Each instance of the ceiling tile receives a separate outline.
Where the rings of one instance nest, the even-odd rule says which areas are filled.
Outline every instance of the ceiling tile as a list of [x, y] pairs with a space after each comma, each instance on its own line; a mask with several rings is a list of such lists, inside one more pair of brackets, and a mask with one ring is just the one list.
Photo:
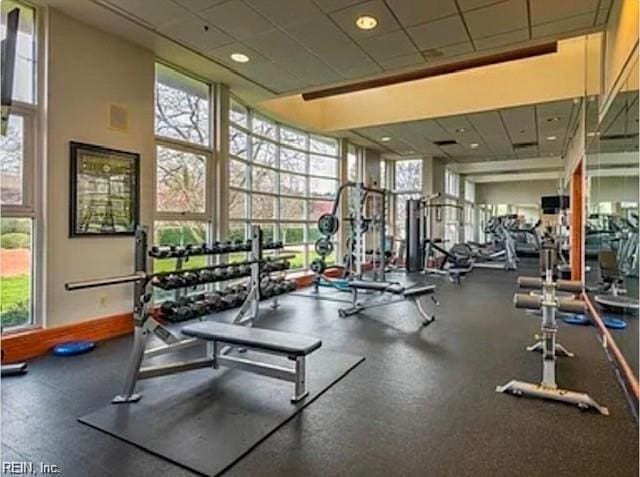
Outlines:
[[468, 41], [468, 37], [460, 16], [447, 17], [447, 18], [430, 22], [409, 28], [407, 30], [409, 34], [420, 49], [425, 50], [456, 44]]
[[324, 13], [310, 0], [244, 0], [251, 6], [274, 23], [283, 27], [289, 25], [308, 20], [312, 20], [320, 16], [324, 16]]
[[173, 0], [177, 3], [192, 12], [197, 13], [222, 3], [227, 0]]
[[309, 48], [322, 55], [332, 52], [337, 48], [351, 41], [349, 37], [327, 17], [320, 17], [316, 19], [288, 26], [284, 28], [287, 33]]
[[607, 23], [610, 9], [608, 8], [602, 8], [598, 10], [596, 18], [596, 25], [599, 26], [603, 25]]
[[367, 59], [369, 63], [364, 62], [356, 66], [352, 66], [344, 69], [339, 69], [340, 74], [346, 79], [358, 79], [362, 78], [383, 72], [382, 68], [377, 64], [371, 60]]
[[439, 0], [435, 2], [425, 1], [386, 0], [387, 5], [392, 9], [396, 16], [403, 26], [407, 27], [457, 14], [458, 11], [454, 0]]
[[161, 25], [158, 29], [160, 32], [180, 42], [182, 42], [200, 51], [209, 51], [225, 44], [233, 43], [233, 39], [218, 29], [214, 26], [207, 23], [200, 18], [192, 14], [188, 14], [188, 16], [180, 18], [174, 21]]
[[470, 33], [474, 39], [490, 36], [518, 29], [528, 28], [528, 23], [527, 4], [526, 0], [509, 0], [507, 1], [464, 13], [464, 18]]
[[424, 66], [426, 63], [423, 56], [418, 53], [413, 54], [404, 55], [392, 58], [385, 59], [383, 60], [379, 60], [380, 65], [387, 70], [390, 70], [412, 66]]
[[418, 52], [409, 38], [403, 30], [399, 30], [394, 32], [378, 36], [365, 39], [359, 41], [360, 45], [376, 60], [384, 60], [404, 55], [418, 54]]
[[306, 54], [308, 52], [297, 42], [279, 30], [273, 30], [245, 39], [244, 43], [266, 57], [275, 60], [287, 57]]
[[377, 66], [375, 62], [357, 45], [350, 41], [340, 45], [328, 52], [322, 55], [322, 59], [331, 66], [338, 70], [345, 70], [360, 67], [369, 67], [372, 65]]
[[531, 19], [532, 25], [536, 25], [558, 20], [564, 18], [575, 16], [590, 12], [594, 12], [598, 7], [598, 0], [534, 0], [530, 1], [531, 11]]
[[457, 2], [463, 12], [487, 6], [493, 4], [502, 2], [505, 0], [457, 0]]
[[467, 118], [477, 132], [483, 136], [502, 136], [507, 137], [505, 130], [498, 112], [494, 111], [484, 112], [467, 115]]
[[558, 21], [532, 26], [532, 34], [534, 38], [538, 38], [562, 33], [566, 33], [582, 29], [588, 28], [594, 25], [595, 16], [595, 12], [567, 18]]
[[471, 131], [472, 131], [472, 125], [464, 115], [457, 116], [453, 116], [438, 119], [437, 122], [442, 128], [446, 130], [457, 139], [459, 137], [461, 137]]
[[307, 84], [284, 69], [279, 65], [269, 62], [254, 64], [249, 63], [243, 72], [252, 76], [258, 79], [259, 83], [279, 93], [300, 89], [303, 89]]
[[528, 28], [526, 28], [484, 38], [475, 39], [474, 42], [478, 50], [483, 50], [501, 47], [518, 43], [529, 40], [529, 32]]
[[[247, 46], [238, 42], [234, 42], [214, 49], [206, 53], [236, 70], [241, 72], [245, 70], [249, 70], [253, 65], [270, 61], [268, 59], [254, 50]], [[231, 60], [230, 55], [233, 53], [241, 53], [246, 55], [250, 58], [250, 62], [246, 63], [238, 63]]]
[[314, 0], [322, 10], [326, 12], [330, 12], [338, 10], [343, 9], [351, 5], [361, 2], [363, 0]]
[[[348, 35], [354, 39], [362, 39], [380, 35], [398, 30], [400, 26], [389, 9], [382, 0], [370, 0], [349, 7], [330, 14], [333, 19]], [[361, 30], [356, 25], [356, 19], [362, 15], [371, 15], [377, 19], [378, 23], [376, 28], [369, 30]]]
[[317, 85], [330, 83], [342, 80], [342, 78], [326, 64], [312, 54], [305, 54], [303, 55], [293, 56], [281, 59], [277, 63], [304, 81], [312, 85]]
[[535, 112], [534, 106], [525, 106], [500, 110], [503, 121], [513, 144], [528, 142], [537, 142]]
[[474, 50], [473, 45], [468, 41], [465, 42], [438, 48], [444, 58], [450, 58], [461, 55], [473, 52]]
[[201, 12], [200, 16], [217, 26], [225, 32], [237, 39], [241, 40], [267, 31], [275, 29], [275, 25], [241, 1], [239, 0], [232, 0]]
[[110, 3], [118, 7], [122, 10], [129, 13], [152, 26], [157, 26], [161, 24], [188, 15], [187, 10], [170, 0], [156, 0], [152, 2], [141, 0], [109, 0]]

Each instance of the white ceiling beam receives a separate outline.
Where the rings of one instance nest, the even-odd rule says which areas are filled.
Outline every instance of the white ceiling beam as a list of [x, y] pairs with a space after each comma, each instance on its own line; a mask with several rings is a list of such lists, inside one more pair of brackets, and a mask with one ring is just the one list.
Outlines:
[[638, 176], [639, 172], [637, 167], [630, 168], [612, 168], [604, 169], [588, 170], [586, 174], [590, 177], [619, 177]]
[[473, 182], [478, 183], [507, 182], [542, 180], [556, 180], [562, 177], [562, 171], [557, 171], [535, 172], [522, 173], [492, 174], [473, 176], [467, 178]]
[[460, 174], [484, 174], [492, 172], [517, 171], [524, 171], [556, 168], [559, 170], [563, 168], [563, 162], [561, 157], [538, 157], [539, 158], [495, 161], [486, 161], [450, 164], [450, 167]]

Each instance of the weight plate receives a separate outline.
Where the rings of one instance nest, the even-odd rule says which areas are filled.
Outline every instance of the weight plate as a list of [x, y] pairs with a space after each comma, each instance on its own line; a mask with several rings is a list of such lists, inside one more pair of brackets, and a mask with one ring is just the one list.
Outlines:
[[310, 266], [310, 270], [316, 274], [320, 274], [324, 272], [326, 268], [325, 261], [321, 258], [316, 258], [311, 262]]
[[315, 243], [315, 250], [321, 257], [325, 257], [329, 255], [333, 252], [333, 243], [327, 238], [319, 238]]
[[325, 235], [333, 235], [338, 231], [339, 227], [339, 221], [338, 217], [330, 213], [324, 213], [318, 220], [318, 228], [321, 233]]

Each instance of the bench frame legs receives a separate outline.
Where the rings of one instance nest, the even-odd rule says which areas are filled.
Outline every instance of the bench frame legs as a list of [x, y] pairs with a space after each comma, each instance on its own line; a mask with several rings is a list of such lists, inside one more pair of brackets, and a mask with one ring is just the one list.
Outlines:
[[344, 318], [355, 315], [365, 310], [377, 307], [389, 305], [408, 301], [414, 304], [421, 319], [421, 325], [425, 327], [435, 321], [435, 315], [430, 315], [424, 310], [423, 306], [418, 297], [409, 297], [401, 296], [395, 299], [385, 293], [374, 293], [361, 302], [358, 299], [358, 289], [352, 288], [352, 296], [351, 307], [338, 309], [339, 317]]
[[[291, 356], [278, 353], [267, 353], [259, 349], [254, 349], [255, 353], [272, 354], [285, 357], [294, 363], [294, 367], [286, 367], [230, 354], [235, 348], [239, 353], [247, 351], [218, 341], [206, 341], [206, 353], [204, 357], [167, 364], [143, 366], [144, 359], [189, 348], [200, 344], [204, 341], [196, 338], [182, 339], [170, 330], [163, 326], [153, 318], [148, 318], [142, 326], [136, 326], [134, 332], [134, 342], [122, 392], [113, 398], [112, 403], [119, 404], [136, 402], [141, 399], [142, 395], [134, 391], [139, 380], [169, 375], [196, 369], [207, 368], [217, 369], [222, 366], [230, 368], [237, 368], [257, 374], [294, 383], [295, 389], [291, 401], [295, 403], [305, 398], [308, 394], [306, 387], [306, 356]], [[146, 349], [151, 333], [161, 339], [166, 344], [150, 349]]]

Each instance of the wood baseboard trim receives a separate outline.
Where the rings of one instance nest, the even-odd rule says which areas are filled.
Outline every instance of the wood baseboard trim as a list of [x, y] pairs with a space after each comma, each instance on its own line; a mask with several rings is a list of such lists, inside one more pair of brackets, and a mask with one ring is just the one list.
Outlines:
[[133, 331], [133, 321], [131, 313], [109, 316], [56, 327], [43, 329], [36, 329], [3, 336], [0, 339], [0, 343], [3, 353], [2, 363], [9, 363], [31, 359], [46, 354], [56, 345], [64, 342], [81, 340], [100, 341], [128, 334]]
[[[134, 327], [131, 313], [122, 314], [94, 319], [57, 327], [44, 329], [40, 328], [4, 335], [0, 339], [0, 346], [3, 352], [2, 363], [11, 363], [31, 359], [48, 353], [55, 345], [69, 341], [87, 340], [92, 341], [102, 341], [132, 333]], [[314, 275], [307, 272], [291, 276], [296, 282], [298, 287], [305, 287], [310, 286]], [[337, 269], [331, 269], [326, 272], [326, 277], [340, 277], [341, 271]]]

